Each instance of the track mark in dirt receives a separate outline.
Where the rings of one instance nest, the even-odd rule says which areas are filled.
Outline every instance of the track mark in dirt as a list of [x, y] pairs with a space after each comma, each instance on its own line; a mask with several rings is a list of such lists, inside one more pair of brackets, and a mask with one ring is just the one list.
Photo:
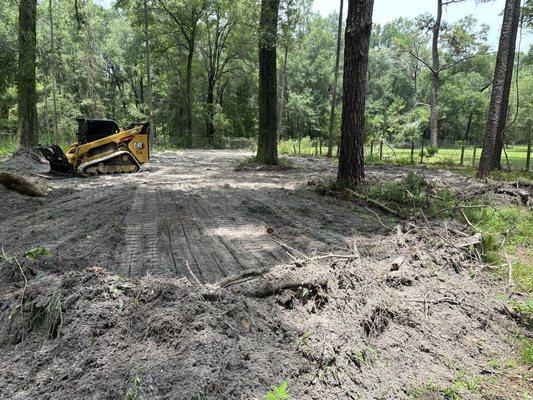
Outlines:
[[146, 185], [141, 185], [136, 189], [131, 208], [124, 220], [124, 243], [119, 252], [119, 272], [127, 276], [141, 276], [147, 274], [159, 274], [169, 276], [180, 276], [191, 275], [190, 270], [201, 282], [212, 282], [245, 269], [270, 267], [284, 261], [279, 246], [269, 238], [261, 225], [247, 217], [246, 212], [238, 208], [216, 192], [210, 193], [206, 200], [192, 191], [180, 190], [157, 189]]
[[129, 277], [145, 275], [147, 272], [152, 273], [160, 272], [162, 269], [158, 248], [158, 225], [159, 215], [156, 194], [154, 190], [141, 185], [136, 189], [132, 206], [124, 221], [125, 230], [125, 243], [119, 254], [119, 262], [121, 272]]
[[261, 221], [250, 218], [240, 203], [235, 205], [235, 199], [218, 193], [214, 194], [208, 193], [206, 197], [216, 201], [207, 202], [200, 199], [197, 204], [201, 207], [201, 211], [213, 221], [214, 233], [239, 263], [243, 269], [270, 267], [286, 260], [281, 246], [272, 240], [267, 233], [265, 224]]

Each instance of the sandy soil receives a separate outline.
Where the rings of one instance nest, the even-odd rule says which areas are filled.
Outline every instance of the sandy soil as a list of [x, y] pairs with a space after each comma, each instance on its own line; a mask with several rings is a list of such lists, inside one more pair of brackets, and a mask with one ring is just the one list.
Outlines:
[[[296, 190], [312, 176], [324, 177], [334, 171], [329, 165], [304, 158], [298, 161], [301, 168], [292, 171], [251, 173], [234, 171], [234, 165], [246, 153], [224, 152], [169, 152], [156, 155], [151, 164], [138, 174], [80, 179], [76, 178], [52, 180], [49, 184], [55, 188], [46, 199], [26, 198], [14, 193], [6, 193], [0, 210], [3, 232], [0, 240], [8, 253], [26, 250], [41, 245], [47, 247], [57, 259], [83, 267], [98, 265], [128, 277], [147, 275], [182, 276], [187, 273], [186, 263], [202, 282], [209, 282], [249, 268], [268, 267], [288, 261], [285, 250], [274, 240], [274, 236], [289, 236], [292, 245], [306, 252], [325, 251], [333, 247], [344, 246], [353, 233], [376, 235], [384, 229], [367, 213], [346, 213], [346, 206], [328, 198], [319, 198], [305, 190]], [[276, 235], [268, 233], [272, 228]]]
[[[285, 171], [234, 171], [234, 165], [247, 153], [220, 151], [159, 152], [140, 174], [86, 178], [60, 178], [49, 181], [53, 189], [47, 198], [29, 198], [0, 188], [0, 243], [7, 255], [21, 254], [37, 246], [45, 246], [52, 254], [36, 261], [0, 262], [0, 399], [124, 398], [127, 391], [138, 390], [146, 399], [261, 399], [271, 386], [287, 380], [294, 399], [382, 399], [421, 398], [447, 398], [438, 389], [425, 394], [425, 387], [451, 388], [459, 379], [481, 379], [480, 389], [459, 389], [464, 398], [482, 398], [489, 392], [508, 398], [523, 398], [517, 388], [525, 383], [488, 384], [484, 379], [501, 377], [494, 368], [516, 352], [509, 338], [518, 329], [497, 297], [506, 288], [487, 273], [484, 266], [449, 244], [461, 239], [451, 236], [443, 243], [420, 229], [407, 229], [399, 236], [393, 219], [359, 205], [319, 195], [307, 187], [308, 180], [334, 177], [334, 165], [326, 160], [295, 158], [296, 169]], [[483, 189], [484, 185], [453, 174], [420, 169], [426, 177], [456, 191]], [[251, 269], [272, 269], [260, 277], [225, 289], [209, 285]], [[43, 338], [42, 327], [54, 294], [60, 293], [60, 314], [50, 339]], [[368, 180], [397, 179], [407, 172], [401, 167], [374, 167], [368, 169]], [[329, 252], [343, 257], [319, 258]]]

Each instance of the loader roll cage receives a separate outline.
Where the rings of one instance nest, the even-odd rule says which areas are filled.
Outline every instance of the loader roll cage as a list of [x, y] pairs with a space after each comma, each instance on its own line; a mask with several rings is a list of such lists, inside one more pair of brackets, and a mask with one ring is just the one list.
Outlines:
[[79, 144], [84, 144], [92, 142], [115, 134], [119, 132], [119, 127], [116, 121], [109, 119], [101, 119], [82, 117], [75, 119], [78, 123], [77, 139]]

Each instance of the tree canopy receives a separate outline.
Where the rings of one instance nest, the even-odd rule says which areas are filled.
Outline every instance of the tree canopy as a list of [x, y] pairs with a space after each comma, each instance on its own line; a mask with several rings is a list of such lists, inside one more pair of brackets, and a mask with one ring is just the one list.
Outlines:
[[[226, 138], [237, 137], [256, 138], [258, 129], [258, 39], [260, 4], [254, 0], [223, 1], [205, 0], [186, 1], [178, 0], [167, 1], [147, 0], [147, 24], [151, 56], [153, 104], [159, 143], [180, 146], [223, 146]], [[66, 1], [50, 0], [37, 3], [37, 128], [41, 142], [68, 142], [74, 138], [75, 117], [82, 114], [115, 119], [121, 124], [148, 119], [150, 106], [146, 72], [144, 11], [142, 0], [119, 0], [105, 7], [91, 0]], [[374, 24], [370, 46], [365, 123], [367, 140], [384, 138], [396, 142], [429, 139], [431, 79], [431, 26], [434, 16], [422, 15], [414, 19], [398, 18], [384, 25]], [[279, 9], [277, 65], [279, 134], [282, 138], [307, 136], [327, 140], [338, 22], [338, 15], [322, 16], [312, 11], [310, 0], [281, 0]], [[440, 141], [447, 143], [465, 140], [481, 143], [486, 123], [496, 49], [487, 42], [487, 28], [470, 15], [454, 23], [447, 22], [445, 8], [438, 43], [440, 66], [437, 116]], [[0, 0], [0, 132], [3, 137], [15, 137], [17, 130], [17, 89], [16, 80], [18, 9], [14, 0]], [[519, 56], [519, 80], [511, 87], [509, 115], [517, 119], [506, 132], [508, 142], [526, 141], [529, 116], [533, 66], [531, 49], [521, 48]], [[523, 30], [531, 29], [530, 4], [526, 2]], [[336, 144], [340, 136], [340, 115], [338, 111], [333, 128]], [[342, 95], [335, 102], [342, 106]], [[520, 107], [516, 113], [518, 91]]]

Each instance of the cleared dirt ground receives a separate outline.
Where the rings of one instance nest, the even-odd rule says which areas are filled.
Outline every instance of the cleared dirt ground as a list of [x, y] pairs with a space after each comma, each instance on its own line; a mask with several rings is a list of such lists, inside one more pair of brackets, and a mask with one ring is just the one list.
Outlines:
[[299, 159], [299, 169], [280, 172], [234, 172], [237, 161], [248, 155], [243, 153], [198, 151], [178, 153], [167, 152], [156, 155], [143, 172], [135, 175], [109, 176], [82, 179], [78, 178], [51, 180], [50, 185], [55, 188], [46, 199], [25, 198], [13, 193], [5, 194], [2, 204], [2, 244], [7, 252], [16, 252], [42, 245], [50, 249], [54, 256], [81, 266], [99, 265], [126, 277], [147, 275], [182, 276], [188, 273], [187, 264], [202, 282], [211, 282], [246, 269], [269, 267], [288, 261], [286, 252], [275, 240], [276, 235], [289, 236], [291, 245], [307, 253], [345, 246], [353, 235], [376, 235], [383, 231], [383, 227], [369, 213], [346, 213], [346, 205], [331, 199], [318, 197], [304, 190], [295, 190], [313, 176], [324, 177], [333, 171], [333, 167], [310, 159]]
[[[355, 203], [318, 195], [306, 185], [311, 180], [333, 178], [336, 166], [324, 159], [294, 159], [297, 168], [285, 171], [234, 171], [235, 164], [249, 154], [223, 151], [158, 152], [140, 174], [86, 178], [58, 178], [49, 181], [53, 189], [47, 198], [33, 199], [0, 188], [0, 243], [7, 255], [21, 254], [37, 246], [45, 246], [52, 254], [34, 261], [24, 260], [19, 268], [13, 262], [0, 264], [0, 321], [3, 337], [0, 347], [0, 399], [123, 398], [134, 390], [147, 399], [259, 399], [274, 385], [286, 380], [294, 399], [447, 398], [455, 391], [465, 398], [522, 398], [532, 381], [501, 368], [517, 352], [511, 339], [517, 328], [503, 301], [496, 300], [507, 289], [487, 272], [486, 267], [452, 245], [462, 237], [432, 238], [422, 229], [397, 226], [398, 221]], [[427, 178], [456, 191], [483, 189], [485, 185], [447, 172], [420, 169]], [[47, 315], [51, 298], [59, 292], [60, 313], [49, 340], [42, 336], [42, 318]], [[271, 269], [259, 277], [225, 289], [211, 284], [251, 269]], [[394, 180], [407, 172], [400, 167], [373, 167], [367, 171], [369, 181]], [[400, 266], [394, 263], [402, 255]]]

